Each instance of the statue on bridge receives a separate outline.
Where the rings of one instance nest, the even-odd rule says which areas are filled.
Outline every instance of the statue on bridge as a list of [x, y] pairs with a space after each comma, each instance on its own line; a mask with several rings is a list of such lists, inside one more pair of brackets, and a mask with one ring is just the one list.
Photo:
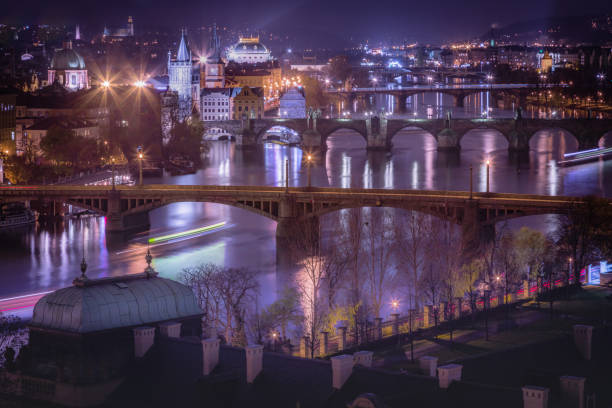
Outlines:
[[307, 112], [307, 128], [310, 128], [310, 122], [311, 118], [313, 124], [312, 129], [316, 131], [317, 129], [317, 119], [322, 116], [321, 115], [322, 113], [320, 109], [315, 109], [314, 110], [312, 106], [309, 106]]
[[522, 118], [522, 109], [519, 105], [519, 107], [517, 107], [515, 116], [515, 120], [521, 120]]
[[448, 110], [446, 114], [445, 124], [445, 128], [450, 129], [451, 127], [452, 114], [450, 110]]

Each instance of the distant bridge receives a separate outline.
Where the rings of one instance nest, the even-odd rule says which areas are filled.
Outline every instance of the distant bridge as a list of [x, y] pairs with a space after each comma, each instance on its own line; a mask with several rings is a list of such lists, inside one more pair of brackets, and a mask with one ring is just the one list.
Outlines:
[[388, 150], [392, 148], [394, 138], [400, 130], [408, 128], [421, 129], [431, 134], [437, 141], [438, 150], [461, 150], [461, 140], [466, 133], [474, 129], [492, 129], [500, 132], [507, 141], [511, 151], [525, 152], [529, 150], [529, 141], [537, 131], [553, 129], [565, 130], [576, 138], [580, 149], [597, 147], [606, 133], [612, 131], [612, 120], [606, 119], [450, 119], [388, 119], [381, 116], [363, 119], [283, 119], [279, 118], [253, 119], [203, 122], [205, 129], [213, 129], [220, 134], [234, 135], [237, 145], [245, 147], [254, 146], [262, 142], [266, 132], [276, 126], [286, 127], [297, 132], [304, 147], [326, 149], [326, 141], [331, 134], [340, 129], [354, 130], [366, 143], [367, 149]]
[[474, 193], [472, 197], [469, 192], [381, 189], [312, 188], [303, 187], [289, 188], [261, 186], [234, 186], [166, 185], [124, 186], [77, 186], [17, 186], [0, 188], [0, 202], [27, 202], [42, 201], [64, 203], [91, 210], [107, 217], [106, 228], [109, 232], [125, 231], [137, 228], [147, 228], [149, 224], [149, 211], [175, 202], [206, 202], [223, 204], [243, 209], [268, 218], [277, 221], [277, 237], [286, 238], [295, 233], [295, 226], [310, 220], [317, 220], [322, 215], [347, 208], [370, 207], [390, 207], [423, 212], [462, 226], [464, 246], [477, 245], [483, 237], [490, 237], [496, 223], [518, 217], [543, 214], [564, 214], [581, 205], [581, 198], [572, 197], [492, 193]]
[[526, 96], [532, 92], [542, 89], [558, 88], [563, 86], [557, 85], [512, 84], [467, 84], [445, 85], [431, 84], [433, 85], [413, 85], [409, 86], [388, 88], [384, 87], [356, 88], [346, 90], [342, 89], [336, 90], [326, 90], [327, 93], [345, 97], [350, 104], [355, 98], [378, 94], [381, 94], [394, 96], [397, 100], [397, 106], [406, 107], [406, 98], [413, 95], [427, 93], [441, 93], [453, 96], [455, 106], [459, 107], [463, 107], [465, 97], [474, 94], [485, 92], [489, 92], [495, 96], [502, 94], [510, 95], [516, 98], [520, 107], [524, 103]]

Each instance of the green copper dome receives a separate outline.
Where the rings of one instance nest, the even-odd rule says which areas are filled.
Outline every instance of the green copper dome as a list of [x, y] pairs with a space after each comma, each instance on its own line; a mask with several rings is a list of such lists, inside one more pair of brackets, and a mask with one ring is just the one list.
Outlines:
[[51, 61], [50, 69], [57, 70], [82, 70], [86, 69], [84, 60], [76, 51], [71, 48], [65, 48], [56, 51]]

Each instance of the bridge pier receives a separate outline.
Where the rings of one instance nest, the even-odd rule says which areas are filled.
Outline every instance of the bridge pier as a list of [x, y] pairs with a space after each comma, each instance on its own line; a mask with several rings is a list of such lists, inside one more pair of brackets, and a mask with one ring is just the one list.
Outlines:
[[509, 144], [508, 149], [510, 152], [514, 153], [529, 152], [529, 141], [530, 137], [526, 133], [522, 131], [517, 129], [512, 129], [507, 135], [508, 140]]
[[257, 146], [257, 135], [251, 129], [245, 128], [236, 135], [236, 146], [240, 148], [253, 148]]
[[322, 137], [320, 133], [313, 129], [308, 129], [302, 133], [301, 137], [302, 141], [301, 142], [302, 146], [307, 149], [312, 150], [316, 148], [321, 148], [323, 144]]
[[107, 232], [126, 232], [131, 230], [146, 229], [150, 227], [149, 211], [142, 211], [130, 213], [125, 211], [121, 204], [120, 192], [115, 190], [109, 193], [108, 208], [105, 226]]
[[466, 95], [464, 94], [460, 94], [456, 95], [453, 95], [454, 106], [457, 107], [464, 107], [464, 99]]
[[391, 150], [391, 144], [387, 137], [387, 119], [376, 116], [366, 120], [367, 144], [367, 150]]
[[495, 224], [483, 224], [480, 219], [480, 214], [479, 205], [477, 200], [467, 200], [464, 209], [463, 218], [461, 224], [462, 238], [461, 249], [464, 263], [467, 263], [480, 254], [483, 244], [490, 243], [494, 239], [495, 233]]
[[437, 151], [447, 151], [458, 152], [461, 148], [459, 140], [459, 135], [453, 130], [449, 128], [445, 128], [436, 135], [437, 143]]

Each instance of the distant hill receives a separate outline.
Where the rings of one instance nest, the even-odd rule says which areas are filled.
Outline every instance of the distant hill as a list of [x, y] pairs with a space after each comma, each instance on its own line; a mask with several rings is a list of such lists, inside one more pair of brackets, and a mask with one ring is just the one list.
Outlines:
[[493, 38], [499, 41], [526, 42], [531, 42], [541, 40], [552, 40], [561, 44], [568, 43], [568, 44], [583, 43], [604, 44], [612, 42], [612, 16], [603, 16], [557, 17], [517, 22], [501, 28], [493, 28], [485, 33], [480, 39], [487, 41]]

